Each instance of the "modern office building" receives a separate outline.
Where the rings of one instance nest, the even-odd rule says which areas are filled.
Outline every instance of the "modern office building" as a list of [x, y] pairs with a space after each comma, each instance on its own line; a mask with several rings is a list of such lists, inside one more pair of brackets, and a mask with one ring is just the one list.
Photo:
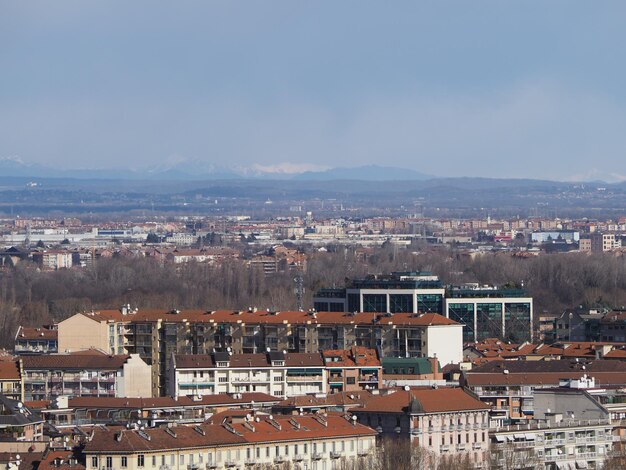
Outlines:
[[533, 340], [533, 300], [523, 289], [515, 288], [488, 286], [480, 286], [476, 284], [467, 284], [459, 287], [450, 287], [446, 292], [445, 316], [464, 325], [463, 338], [465, 342], [474, 342], [489, 338], [498, 338], [518, 343]]
[[314, 310], [321, 312], [374, 312], [395, 314], [400, 313], [439, 313], [464, 325], [463, 339], [466, 343], [493, 337], [518, 342], [532, 341], [533, 303], [532, 298], [522, 289], [518, 288], [491, 286], [483, 286], [476, 284], [444, 287], [438, 277], [428, 272], [397, 272], [386, 275], [371, 275], [365, 278], [349, 281], [345, 288], [320, 289], [314, 296]]
[[314, 307], [316, 311], [333, 312], [368, 312], [391, 313], [436, 313], [443, 314], [445, 289], [437, 276], [427, 272], [396, 272], [389, 275], [370, 275], [363, 279], [352, 279], [344, 289], [322, 289], [314, 295]]

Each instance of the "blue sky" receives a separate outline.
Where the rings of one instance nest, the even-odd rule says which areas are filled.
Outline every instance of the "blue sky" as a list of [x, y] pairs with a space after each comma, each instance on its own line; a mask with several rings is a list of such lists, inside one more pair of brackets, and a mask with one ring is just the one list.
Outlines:
[[283, 1], [36, 1], [20, 2], [0, 0], [0, 157], [18, 156], [26, 161], [77, 168], [143, 167], [193, 159], [224, 167], [260, 167], [275, 171], [378, 164], [410, 168], [434, 175], [549, 178], [564, 180], [598, 178], [626, 180], [626, 62], [624, 58], [626, 2], [535, 1], [313, 2]]

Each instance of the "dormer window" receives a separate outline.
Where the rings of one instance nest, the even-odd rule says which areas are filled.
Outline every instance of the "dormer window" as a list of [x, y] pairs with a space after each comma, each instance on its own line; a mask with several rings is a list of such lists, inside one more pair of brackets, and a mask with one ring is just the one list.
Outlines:
[[217, 367], [228, 367], [229, 363], [225, 361], [218, 361], [217, 363]]
[[273, 361], [272, 364], [274, 366], [284, 366], [285, 364], [285, 362], [281, 360], [276, 360], [278, 361]]

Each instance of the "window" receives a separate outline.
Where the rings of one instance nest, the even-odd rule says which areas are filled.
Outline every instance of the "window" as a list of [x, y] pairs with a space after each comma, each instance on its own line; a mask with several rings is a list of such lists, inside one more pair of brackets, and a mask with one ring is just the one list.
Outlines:
[[266, 448], [266, 457], [268, 457], [269, 459], [270, 455], [270, 450], [269, 446], [267, 447]]
[[154, 468], [157, 464], [157, 457], [153, 455], [151, 461], [152, 459], [152, 465]]
[[182, 453], [179, 457], [179, 463], [182, 465], [184, 465], [185, 461], [185, 457]]
[[355, 381], [355, 377], [347, 377], [347, 384], [353, 384], [357, 383]]
[[279, 446], [276, 446], [275, 451], [276, 451], [275, 454], [277, 456], [281, 455], [280, 454], [280, 450]]
[[145, 466], [145, 462], [144, 455], [140, 454], [137, 458], [137, 464], [139, 467], [143, 467]]
[[112, 461], [112, 457], [106, 457], [106, 467], [107, 469], [111, 469], [113, 468]]
[[92, 467], [98, 467], [98, 457], [92, 457], [91, 460], [92, 464], [91, 462]]
[[121, 466], [122, 468], [126, 468], [128, 464], [127, 458], [126, 456], [122, 456], [121, 459]]
[[228, 381], [227, 378], [228, 377], [219, 377], [219, 380], [217, 380], [221, 383], [224, 383]]

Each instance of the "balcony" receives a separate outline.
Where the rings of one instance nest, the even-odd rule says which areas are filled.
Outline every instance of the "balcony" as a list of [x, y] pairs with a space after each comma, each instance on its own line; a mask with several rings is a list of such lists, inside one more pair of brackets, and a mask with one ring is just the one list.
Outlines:
[[237, 462], [234, 460], [227, 460], [224, 462], [224, 466], [227, 467], [235, 467], [237, 466]]
[[206, 470], [209, 470], [214, 469], [218, 467], [218, 463], [216, 462], [208, 462], [206, 465]]
[[288, 383], [307, 382], [322, 382], [324, 377], [320, 376], [287, 376], [287, 381]]
[[318, 452], [314, 452], [313, 454], [312, 452], [311, 459], [314, 460], [321, 460], [323, 457], [322, 453]]
[[459, 451], [464, 451], [466, 449], [466, 445], [464, 444], [458, 444], [456, 448], [458, 452]]
[[300, 454], [298, 454], [293, 457], [293, 461], [299, 462], [304, 460], [304, 456]]
[[450, 450], [450, 446], [448, 445], [442, 445], [440, 449], [441, 449], [442, 452], [446, 452]]
[[286, 456], [276, 456], [274, 460], [275, 463], [277, 464], [281, 464], [287, 462], [287, 460]]
[[253, 466], [257, 464], [257, 460], [253, 458], [249, 458], [251, 459], [246, 459], [244, 463], [245, 466]]
[[330, 457], [333, 459], [337, 459], [342, 457], [343, 453], [338, 451], [331, 451], [330, 453]]
[[364, 457], [369, 455], [369, 451], [364, 449], [360, 449], [362, 450], [358, 450], [357, 455], [360, 457]]

